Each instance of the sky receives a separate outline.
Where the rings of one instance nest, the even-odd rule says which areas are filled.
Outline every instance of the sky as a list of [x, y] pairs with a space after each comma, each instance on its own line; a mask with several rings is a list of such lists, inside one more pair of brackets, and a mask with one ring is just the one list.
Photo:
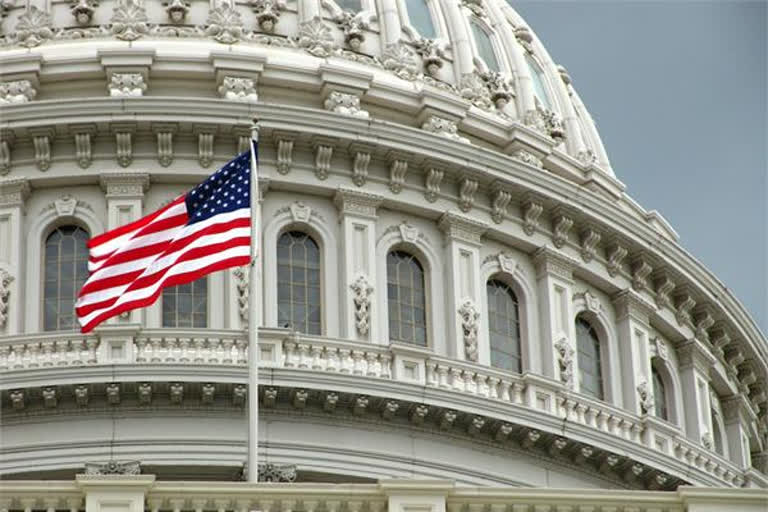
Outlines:
[[745, 306], [763, 332], [768, 334], [768, 192], [767, 121], [768, 0], [663, 1], [509, 0], [541, 40], [556, 63], [566, 66], [578, 93], [595, 120], [616, 176], [627, 186], [626, 192], [645, 208], [658, 210], [680, 235], [680, 243], [723, 282]]

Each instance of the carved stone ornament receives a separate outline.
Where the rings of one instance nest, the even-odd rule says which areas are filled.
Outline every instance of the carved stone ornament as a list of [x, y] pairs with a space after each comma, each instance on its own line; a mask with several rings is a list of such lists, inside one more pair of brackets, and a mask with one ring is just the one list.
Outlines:
[[254, 0], [252, 4], [253, 11], [256, 15], [257, 24], [260, 30], [266, 33], [272, 33], [279, 20], [281, 13], [285, 8], [284, 2], [275, 0]]
[[478, 358], [478, 332], [480, 315], [477, 311], [473, 301], [466, 299], [458, 310], [461, 319], [462, 333], [464, 342], [465, 354], [466, 358], [471, 361], [477, 362]]
[[597, 250], [597, 245], [601, 239], [601, 234], [593, 228], [587, 228], [582, 232], [581, 256], [583, 260], [588, 263], [595, 257]]
[[632, 277], [632, 287], [637, 291], [642, 291], [647, 289], [648, 285], [648, 277], [654, 269], [643, 259], [639, 258], [633, 266]]
[[543, 168], [543, 164], [541, 160], [531, 153], [523, 149], [519, 149], [512, 154], [512, 158], [519, 161], [540, 169]]
[[292, 153], [294, 141], [289, 139], [279, 139], [277, 145], [277, 172], [283, 175], [287, 174], [290, 170], [292, 163]]
[[562, 338], [555, 343], [555, 346], [560, 373], [560, 379], [568, 388], [573, 388], [573, 361], [574, 351], [565, 338]]
[[176, 24], [181, 23], [185, 20], [191, 6], [189, 1], [185, 0], [165, 0], [162, 5], [164, 6], [169, 19], [171, 22]]
[[459, 91], [461, 96], [466, 99], [479, 108], [486, 110], [490, 110], [493, 105], [490, 93], [484, 80], [477, 71], [463, 75], [459, 82]]
[[317, 179], [324, 180], [328, 178], [333, 151], [333, 147], [328, 145], [323, 145], [321, 144], [316, 146], [315, 165], [315, 172]]
[[70, 11], [78, 25], [84, 26], [90, 24], [96, 7], [98, 6], [98, 0], [71, 0], [70, 5]]
[[295, 481], [297, 476], [296, 467], [295, 465], [278, 465], [270, 463], [265, 464], [259, 464], [258, 473], [258, 482], [282, 482], [291, 483]]
[[335, 53], [336, 47], [332, 32], [329, 26], [325, 24], [320, 16], [316, 16], [309, 20], [299, 24], [299, 33], [297, 43], [299, 47], [303, 48], [309, 53], [317, 57], [323, 58], [328, 57]]
[[609, 247], [607, 252], [608, 258], [607, 269], [610, 276], [615, 277], [621, 269], [622, 262], [628, 253], [628, 250], [623, 246], [619, 244], [614, 244]]
[[418, 69], [416, 53], [407, 46], [401, 41], [396, 43], [387, 45], [380, 58], [383, 66], [387, 70], [394, 72], [400, 78], [406, 80], [414, 80], [418, 75]]
[[173, 161], [173, 132], [166, 130], [164, 131], [158, 131], [157, 136], [157, 149], [158, 161], [162, 167], [168, 167]]
[[572, 218], [563, 214], [557, 214], [554, 219], [553, 236], [553, 242], [556, 248], [562, 248], [566, 243], [568, 239], [568, 233], [573, 225], [574, 222]]
[[132, 134], [129, 132], [115, 132], [116, 142], [116, 157], [118, 164], [124, 167], [128, 167], [132, 162], [133, 157], [132, 150]]
[[76, 158], [79, 166], [84, 169], [89, 167], [92, 162], [91, 134], [87, 132], [80, 133], [75, 133], [74, 137], [75, 141], [75, 148]]
[[205, 168], [209, 167], [213, 163], [214, 149], [214, 133], [206, 132], [202, 132], [198, 134], [198, 160], [200, 165]]
[[114, 461], [110, 461], [106, 463], [85, 463], [85, 474], [94, 476], [111, 475], [137, 475], [141, 474], [140, 465], [139, 461], [128, 461], [122, 462]]
[[510, 275], [514, 274], [518, 268], [518, 264], [516, 259], [512, 256], [506, 253], [500, 252], [497, 256], [498, 263], [501, 270], [506, 273]]
[[207, 20], [207, 24], [206, 35], [223, 44], [233, 44], [239, 41], [243, 36], [243, 24], [240, 13], [232, 5], [227, 2], [222, 2], [215, 8], [210, 10]]
[[440, 194], [440, 186], [444, 176], [444, 171], [436, 168], [431, 168], [426, 172], [425, 185], [426, 190], [425, 193], [425, 198], [430, 202], [435, 202]]
[[653, 337], [655, 338], [651, 338], [651, 343], [655, 350], [655, 355], [661, 359], [667, 362], [669, 356], [668, 353], [668, 348], [666, 342], [662, 339], [658, 337]]
[[539, 225], [539, 218], [542, 213], [544, 208], [542, 203], [532, 199], [530, 199], [523, 203], [523, 227], [524, 231], [528, 236], [532, 236], [535, 232]]
[[250, 78], [230, 76], [226, 76], [218, 88], [219, 95], [223, 99], [234, 101], [255, 103], [258, 102], [258, 95], [254, 80]]
[[353, 302], [355, 309], [356, 328], [360, 335], [367, 335], [370, 327], [370, 304], [371, 306], [370, 295], [373, 293], [374, 289], [369, 283], [365, 275], [361, 273], [352, 283], [350, 287], [353, 292]]
[[35, 155], [35, 161], [39, 170], [45, 172], [50, 168], [51, 160], [50, 135], [45, 134], [33, 136], [33, 144]]
[[470, 10], [475, 17], [481, 18], [485, 17], [485, 10], [483, 4], [483, 0], [461, 0], [461, 5], [466, 8]]
[[145, 90], [146, 92], [147, 86], [144, 80], [144, 76], [140, 73], [113, 73], [110, 78], [108, 89], [110, 96], [115, 97], [142, 97]]
[[8, 316], [8, 309], [10, 290], [10, 285], [14, 278], [6, 271], [0, 268], [0, 330], [5, 326]]
[[119, 39], [128, 41], [132, 41], [137, 39], [148, 33], [149, 27], [146, 10], [141, 0], [123, 0], [118, 2], [114, 10], [111, 20], [111, 31], [114, 36]]
[[424, 68], [429, 76], [434, 77], [438, 74], [444, 63], [445, 56], [442, 48], [435, 40], [431, 39], [420, 38], [414, 42], [414, 44], [416, 51], [422, 58]]
[[326, 110], [345, 115], [362, 119], [369, 119], [369, 113], [361, 108], [360, 103], [360, 97], [354, 94], [336, 91], [332, 91], [325, 100], [324, 105]]
[[342, 30], [345, 38], [345, 42], [352, 50], [356, 52], [360, 50], [361, 45], [365, 39], [365, 35], [364, 31], [368, 28], [368, 23], [363, 17], [363, 13], [354, 14], [348, 11], [342, 11], [336, 18], [336, 22]]
[[490, 98], [497, 110], [501, 111], [506, 107], [514, 95], [513, 88], [511, 81], [500, 73], [495, 71], [490, 71], [481, 75], [487, 86], [490, 96]]
[[398, 227], [402, 240], [406, 242], [415, 243], [419, 237], [419, 230], [405, 221], [403, 221]]
[[654, 407], [655, 401], [654, 397], [650, 390], [647, 382], [644, 380], [638, 384], [637, 389], [639, 400], [639, 405], [642, 413], [647, 414], [652, 411]]
[[52, 19], [50, 13], [42, 10], [32, 4], [19, 18], [16, 25], [16, 42], [20, 45], [29, 48], [37, 46], [41, 44], [52, 37], [54, 33], [52, 26]]
[[53, 203], [56, 212], [59, 217], [67, 216], [71, 216], [73, 215], [78, 204], [78, 202], [73, 196], [69, 194], [65, 194], [60, 198]]
[[422, 125], [422, 129], [428, 132], [453, 140], [466, 143], [469, 143], [469, 140], [459, 135], [458, 132], [457, 122], [434, 115], [430, 115]]
[[242, 266], [234, 269], [233, 272], [236, 287], [238, 304], [238, 311], [241, 319], [246, 326], [248, 322], [249, 280], [248, 275], [249, 271], [247, 267]]
[[598, 298], [595, 297], [588, 289], [583, 292], [574, 294], [574, 299], [582, 299], [584, 302], [586, 310], [594, 313], [598, 313], [602, 310], [602, 306]]
[[352, 171], [352, 176], [353, 182], [356, 186], [361, 187], [365, 184], [368, 174], [368, 168], [371, 159], [371, 155], [369, 151], [356, 151], [353, 162]]
[[553, 139], [557, 143], [562, 142], [565, 138], [565, 133], [562, 118], [555, 112], [537, 104], [536, 109], [529, 110], [526, 114], [524, 120], [524, 124]]
[[298, 201], [291, 204], [289, 208], [294, 222], [299, 222], [308, 223], [312, 214], [312, 209], [301, 201]]
[[471, 210], [475, 202], [475, 193], [479, 185], [478, 181], [470, 178], [465, 178], [460, 181], [459, 188], [459, 208], [465, 213]]
[[11, 166], [11, 144], [9, 138], [5, 133], [0, 136], [0, 176], [6, 175], [10, 172]]
[[706, 432], [702, 434], [701, 438], [701, 442], [704, 447], [708, 449], [712, 449], [714, 445], [714, 442], [712, 436], [709, 432]]
[[403, 187], [408, 169], [408, 160], [396, 159], [390, 163], [390, 176], [389, 187], [392, 192], [396, 194], [400, 193]]
[[507, 214], [507, 209], [512, 197], [511, 193], [499, 187], [493, 194], [492, 199], [492, 211], [491, 216], [493, 221], [498, 224], [503, 222]]
[[29, 80], [18, 80], [16, 81], [0, 82], [0, 104], [11, 104], [26, 103], [32, 100], [36, 97], [37, 93]]

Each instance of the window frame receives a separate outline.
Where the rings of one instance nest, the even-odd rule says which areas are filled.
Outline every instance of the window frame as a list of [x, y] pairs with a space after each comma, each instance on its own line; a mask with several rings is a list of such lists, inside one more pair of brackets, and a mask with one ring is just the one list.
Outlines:
[[[607, 367], [606, 362], [611, 361], [607, 356], [605, 339], [601, 334], [594, 320], [582, 313], [576, 315], [574, 322], [576, 364], [578, 369], [577, 378], [578, 388], [579, 392], [596, 400], [606, 402], [610, 402], [611, 395], [610, 388], [610, 377], [606, 369]], [[578, 324], [580, 321], [586, 323], [595, 334], [595, 342], [599, 351], [598, 358], [601, 397], [585, 391], [582, 386], [582, 367], [579, 347]]]
[[[55, 222], [48, 224], [42, 232], [42, 236], [40, 240], [40, 256], [39, 260], [40, 264], [38, 275], [39, 296], [39, 332], [67, 332], [79, 330], [79, 324], [77, 321], [77, 316], [73, 309], [74, 320], [73, 325], [73, 329], [62, 329], [47, 330], [45, 320], [45, 304], [46, 296], [45, 292], [46, 272], [46, 248], [48, 240], [54, 232], [62, 228], [69, 227], [74, 227], [83, 230], [88, 236], [89, 241], [93, 236], [91, 231], [85, 223], [74, 217], [66, 216], [68, 217], [57, 218]], [[86, 245], [86, 254], [89, 254], [89, 252]], [[74, 297], [76, 302], [77, 292]], [[59, 323], [57, 318], [57, 328]]]
[[[526, 67], [531, 80], [531, 86], [536, 103], [542, 108], [558, 113], [560, 112], [559, 104], [556, 98], [553, 87], [550, 83], [545, 71], [544, 67], [536, 55], [523, 49], [523, 57], [526, 62]], [[533, 73], [537, 75], [546, 95], [546, 102], [542, 101], [535, 92]], [[540, 73], [535, 73], [537, 68]]]
[[[163, 310], [166, 290], [170, 290], [184, 285], [179, 285], [163, 288], [160, 295], [160, 324], [163, 329], [206, 329], [210, 328], [211, 318], [211, 285], [210, 274], [185, 284], [195, 285], [193, 284], [202, 280], [206, 280], [206, 290], [205, 299], [206, 303], [205, 320], [205, 326], [201, 327], [194, 327], [194, 320], [192, 323], [193, 325], [188, 327], [184, 326], [178, 326], [178, 302], [176, 305], [176, 326], [169, 326], [165, 325], [164, 320], [165, 315]], [[194, 311], [190, 314], [194, 315]], [[193, 304], [193, 311], [194, 309], [194, 302]]]
[[[469, 15], [465, 17], [465, 26], [468, 33], [475, 66], [486, 72], [495, 71], [504, 76], [508, 76], [510, 72], [507, 59], [503, 47], [498, 40], [498, 36], [492, 28], [483, 19], [473, 15]], [[480, 52], [480, 48], [476, 39], [472, 25], [476, 25], [478, 29], [484, 32], [488, 38], [495, 59], [499, 69], [495, 70], [490, 68]]]
[[435, 34], [435, 38], [429, 38], [423, 35], [411, 21], [409, 12], [407, 6], [407, 0], [396, 0], [397, 4], [397, 8], [402, 28], [412, 42], [421, 38], [437, 40], [443, 40], [447, 39], [448, 31], [442, 16], [442, 12], [438, 0], [424, 0], [430, 13], [432, 23], [434, 27]]
[[[485, 281], [485, 328], [487, 331], [488, 343], [488, 365], [493, 368], [504, 371], [510, 371], [521, 375], [527, 369], [525, 344], [523, 338], [525, 318], [524, 311], [524, 303], [514, 284], [510, 283], [511, 280], [506, 278], [507, 274], [498, 272], [488, 277]], [[499, 367], [494, 365], [492, 357], [493, 351], [491, 340], [490, 317], [490, 304], [488, 294], [488, 283], [495, 282], [505, 285], [513, 295], [517, 312], [517, 338], [519, 365], [518, 371]]]
[[[275, 292], [274, 299], [278, 305], [279, 300], [279, 287], [280, 283], [278, 278], [279, 258], [277, 254], [277, 249], [281, 238], [286, 234], [296, 232], [303, 234], [314, 242], [318, 250], [319, 291], [320, 303], [320, 333], [310, 333], [302, 332], [302, 334], [313, 336], [323, 336], [326, 330], [325, 313], [327, 304], [324, 295], [325, 288], [324, 275], [324, 255], [323, 246], [319, 239], [320, 237], [314, 233], [314, 231], [305, 226], [297, 226], [294, 224], [289, 224], [278, 231], [277, 235], [274, 242], [275, 266]], [[279, 312], [276, 307], [276, 319], [279, 325]]]
[[[662, 373], [658, 368], [656, 363], [652, 358], [651, 365], [651, 387], [654, 398], [654, 416], [658, 419], [667, 422], [672, 423], [671, 418], [672, 418], [673, 408], [670, 402], [670, 389], [664, 375]], [[658, 411], [660, 400], [663, 405], [663, 410], [666, 417], [660, 416]], [[662, 397], [658, 396], [656, 383], [657, 379], [661, 385]]]
[[[428, 267], [424, 264], [424, 260], [417, 252], [401, 246], [393, 246], [385, 254], [384, 279], [387, 287], [385, 291], [386, 297], [387, 322], [386, 324], [388, 336], [386, 340], [390, 343], [396, 343], [423, 348], [429, 348], [431, 344], [429, 315], [430, 317], [430, 307], [428, 281]], [[422, 288], [424, 300], [424, 320], [425, 342], [423, 345], [416, 342], [400, 339], [394, 339], [389, 328], [391, 318], [390, 317], [389, 285], [388, 260], [391, 253], [401, 253], [410, 256], [419, 266], [422, 273]]]

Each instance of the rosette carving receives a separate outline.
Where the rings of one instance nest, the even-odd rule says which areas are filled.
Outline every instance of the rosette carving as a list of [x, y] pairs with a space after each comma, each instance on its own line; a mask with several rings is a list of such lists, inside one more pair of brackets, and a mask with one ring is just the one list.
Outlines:
[[52, 19], [49, 13], [40, 9], [35, 6], [30, 6], [19, 18], [16, 27], [16, 42], [20, 45], [29, 48], [37, 46], [49, 39], [53, 37], [54, 32], [52, 28]]
[[148, 33], [149, 28], [148, 19], [145, 7], [140, 2], [140, 0], [123, 0], [115, 7], [111, 21], [112, 25], [111, 30], [112, 34], [117, 38], [122, 40], [133, 41]]
[[223, 44], [233, 44], [238, 42], [243, 36], [243, 24], [240, 13], [234, 7], [227, 3], [223, 3], [210, 11], [207, 21], [208, 26], [206, 30], [206, 35]]
[[330, 27], [325, 24], [320, 16], [316, 16], [310, 20], [302, 23], [299, 26], [298, 46], [304, 49], [311, 54], [317, 57], [325, 58], [335, 53], [336, 47]]
[[402, 79], [407, 80], [415, 80], [418, 74], [418, 67], [415, 52], [401, 42], [388, 45], [387, 46], [381, 56], [381, 61], [384, 68], [393, 72]]

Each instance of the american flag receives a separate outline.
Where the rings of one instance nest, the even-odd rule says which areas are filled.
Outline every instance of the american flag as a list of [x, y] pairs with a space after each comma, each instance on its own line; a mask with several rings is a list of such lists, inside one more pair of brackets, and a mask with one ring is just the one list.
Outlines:
[[76, 311], [82, 332], [89, 332], [102, 321], [130, 310], [150, 305], [160, 296], [163, 288], [191, 282], [211, 272], [248, 264], [250, 260], [251, 215], [250, 206], [251, 151], [246, 151], [225, 165], [189, 192], [179, 197], [166, 206], [134, 222], [99, 235], [89, 241], [89, 276], [78, 296]]

